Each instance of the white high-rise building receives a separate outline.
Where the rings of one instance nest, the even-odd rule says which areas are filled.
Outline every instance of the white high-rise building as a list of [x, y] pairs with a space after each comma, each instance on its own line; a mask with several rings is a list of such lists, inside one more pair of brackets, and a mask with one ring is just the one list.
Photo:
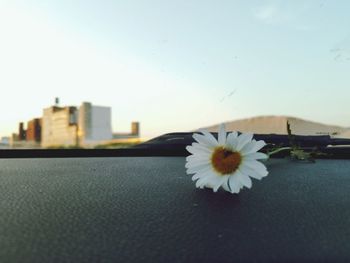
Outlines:
[[84, 102], [79, 108], [79, 119], [78, 123], [79, 131], [78, 130], [80, 144], [84, 145], [95, 144], [101, 141], [104, 141], [112, 139], [111, 109], [110, 107], [98, 106], [94, 106], [88, 102]]
[[77, 107], [64, 107], [52, 106], [52, 107], [44, 109], [43, 113], [42, 124], [42, 136], [41, 147], [54, 147], [74, 145], [78, 145], [77, 122]]
[[42, 123], [42, 147], [69, 146], [78, 146], [95, 145], [102, 141], [112, 140], [111, 109], [110, 107], [95, 106], [88, 102], [84, 102], [78, 109], [75, 107], [64, 107], [54, 106], [44, 109]]

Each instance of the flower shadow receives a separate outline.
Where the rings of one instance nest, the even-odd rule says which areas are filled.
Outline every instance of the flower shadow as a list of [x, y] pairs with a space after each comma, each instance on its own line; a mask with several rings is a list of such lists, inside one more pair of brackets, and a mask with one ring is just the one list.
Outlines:
[[220, 190], [216, 193], [211, 190], [213, 189], [197, 189], [194, 193], [193, 199], [198, 203], [206, 206], [209, 210], [216, 211], [216, 210], [221, 211], [224, 209], [230, 208], [230, 209], [241, 206], [240, 205], [240, 198], [238, 194], [232, 194], [227, 192], [223, 190]]

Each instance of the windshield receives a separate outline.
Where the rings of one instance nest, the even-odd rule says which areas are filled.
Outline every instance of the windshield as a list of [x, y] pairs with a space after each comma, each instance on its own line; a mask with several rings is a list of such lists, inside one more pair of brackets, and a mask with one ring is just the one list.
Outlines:
[[204, 128], [216, 133], [220, 123], [226, 123], [226, 129], [259, 134], [287, 134], [287, 122], [295, 135], [326, 135], [335, 138], [350, 138], [350, 115], [348, 110], [350, 57], [349, 1], [219, 1], [61, 1], [14, 1], [0, 0], [0, 85], [1, 89], [0, 118], [0, 149], [51, 148], [115, 148], [128, 147], [170, 132], [189, 132]]

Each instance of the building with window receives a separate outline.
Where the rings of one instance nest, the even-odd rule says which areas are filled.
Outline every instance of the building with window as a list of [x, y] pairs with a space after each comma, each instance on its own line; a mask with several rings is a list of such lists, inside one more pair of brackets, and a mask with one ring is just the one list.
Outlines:
[[42, 123], [42, 147], [78, 146], [92, 146], [102, 141], [107, 141], [112, 139], [111, 108], [102, 106], [95, 106], [88, 102], [84, 102], [79, 108], [71, 106], [65, 107], [54, 106], [44, 109]]
[[31, 120], [27, 123], [26, 137], [26, 141], [30, 141], [40, 143], [41, 141], [41, 135], [42, 119], [40, 118], [36, 118]]
[[112, 140], [111, 108], [109, 107], [99, 106], [95, 106], [88, 102], [84, 102], [79, 108], [79, 118], [78, 125], [79, 143], [82, 145], [93, 145], [98, 143], [101, 141]]
[[27, 129], [25, 129], [25, 126], [24, 122], [20, 122], [18, 126], [18, 133], [13, 133], [11, 137], [9, 137], [9, 147], [12, 148], [24, 148], [22, 149], [40, 148], [41, 146], [41, 133], [42, 119], [40, 118], [35, 118], [27, 122]]
[[41, 147], [54, 147], [75, 145], [77, 146], [79, 144], [78, 139], [78, 124], [77, 120], [78, 112], [77, 108], [72, 106], [62, 107], [56, 106], [52, 106], [43, 110], [42, 127], [42, 136]]
[[131, 122], [131, 133], [112, 133], [111, 108], [103, 106], [96, 106], [89, 102], [83, 102], [79, 108], [74, 106], [67, 106], [63, 107], [59, 106], [59, 101], [56, 97], [55, 105], [44, 109], [42, 118], [36, 118], [29, 121], [28, 120], [26, 130], [24, 122], [19, 123], [18, 129], [18, 133], [12, 134], [9, 144], [11, 148], [26, 148], [71, 147], [94, 147], [98, 145], [133, 142], [139, 139], [140, 131], [140, 126], [139, 122]]

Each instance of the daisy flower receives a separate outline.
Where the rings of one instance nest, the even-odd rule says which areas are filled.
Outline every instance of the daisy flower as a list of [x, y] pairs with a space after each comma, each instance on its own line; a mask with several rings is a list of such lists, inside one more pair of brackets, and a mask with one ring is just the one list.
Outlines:
[[186, 147], [187, 151], [191, 153], [186, 159], [187, 174], [193, 174], [192, 180], [196, 182], [196, 187], [201, 189], [205, 187], [210, 188], [215, 192], [221, 187], [225, 190], [232, 193], [238, 193], [244, 187], [251, 188], [252, 184], [251, 177], [259, 180], [268, 175], [266, 167], [257, 160], [269, 158], [267, 155], [258, 151], [266, 145], [264, 141], [257, 141], [253, 139], [253, 134], [249, 133], [243, 133], [239, 135], [237, 132], [226, 134], [224, 124], [219, 127], [218, 141], [212, 134], [205, 130], [200, 131], [203, 134], [194, 134], [193, 138], [197, 141]]

